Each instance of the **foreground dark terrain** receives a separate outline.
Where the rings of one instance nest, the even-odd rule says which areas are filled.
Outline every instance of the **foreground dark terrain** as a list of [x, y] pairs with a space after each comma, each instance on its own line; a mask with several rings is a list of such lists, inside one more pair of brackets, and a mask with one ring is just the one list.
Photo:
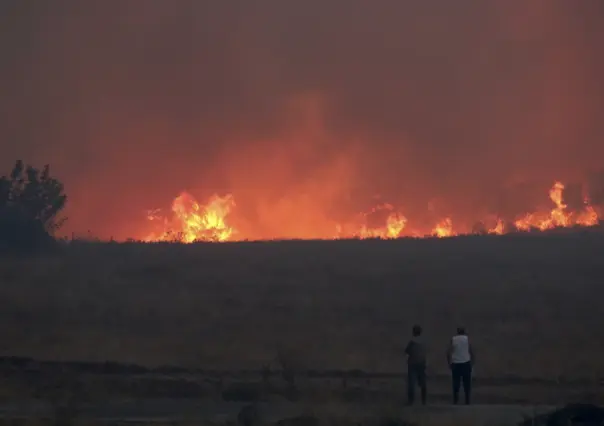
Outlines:
[[571, 401], [601, 401], [604, 394], [604, 333], [600, 316], [604, 274], [604, 235], [597, 231], [558, 234], [387, 241], [324, 241], [177, 245], [159, 244], [73, 243], [52, 256], [2, 259], [0, 269], [0, 333], [2, 381], [0, 399], [4, 402], [34, 398], [49, 401], [101, 401], [137, 398], [192, 398], [211, 401], [289, 401], [396, 404], [404, 401], [404, 349], [412, 324], [422, 323], [429, 346], [431, 401], [442, 404], [449, 401], [448, 369], [444, 357], [447, 340], [460, 323], [466, 326], [476, 347], [476, 403], [557, 405]]

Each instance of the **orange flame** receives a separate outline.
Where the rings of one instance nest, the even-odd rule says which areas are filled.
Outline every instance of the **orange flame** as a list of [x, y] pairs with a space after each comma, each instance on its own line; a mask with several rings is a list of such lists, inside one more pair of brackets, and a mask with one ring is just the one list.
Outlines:
[[[190, 194], [183, 192], [173, 202], [171, 220], [161, 216], [157, 210], [148, 213], [148, 219], [155, 222], [161, 221], [162, 231], [148, 235], [143, 241], [178, 241], [188, 243], [199, 241], [223, 242], [240, 239], [237, 230], [228, 222], [228, 217], [236, 203], [230, 194], [223, 197], [213, 195], [205, 205], [200, 205]], [[334, 239], [345, 238], [370, 238], [393, 239], [402, 237], [404, 233], [415, 236], [422, 235], [416, 230], [407, 230], [408, 218], [388, 204], [383, 204], [375, 207], [368, 212], [360, 215], [360, 221], [349, 223], [338, 223], [335, 228]], [[535, 212], [527, 213], [514, 222], [515, 228], [522, 231], [533, 229], [544, 230], [563, 227], [581, 226], [585, 227], [597, 225], [599, 221], [598, 214], [586, 199], [584, 208], [577, 212], [568, 211], [568, 207], [563, 200], [564, 185], [560, 182], [555, 182], [548, 195], [555, 207], [548, 212]], [[442, 238], [462, 235], [454, 229], [452, 218], [446, 217], [438, 222], [432, 229], [430, 235]], [[383, 226], [371, 227], [366, 224], [368, 216], [379, 211], [389, 211], [388, 215]], [[502, 219], [498, 218], [493, 227], [485, 230], [489, 234], [501, 235], [507, 231]]]
[[[361, 215], [365, 220], [368, 215], [384, 210], [391, 211], [386, 220], [385, 226], [376, 228], [369, 227], [365, 224], [361, 225], [357, 231], [354, 231], [348, 235], [342, 235], [342, 225], [338, 225], [340, 237], [356, 237], [362, 239], [372, 238], [389, 239], [398, 238], [402, 233], [407, 223], [407, 218], [401, 214], [393, 211], [394, 207], [390, 204], [387, 203], [376, 206], [367, 213]], [[346, 228], [354, 227], [354, 225], [350, 225]]]
[[398, 213], [393, 213], [388, 216], [386, 225], [387, 231], [387, 236], [390, 238], [396, 238], [400, 236], [406, 225], [407, 221], [406, 217]]
[[576, 214], [567, 211], [567, 206], [563, 201], [563, 193], [565, 186], [560, 182], [555, 182], [549, 193], [550, 198], [556, 207], [547, 214], [528, 213], [514, 222], [516, 226], [519, 230], [527, 231], [533, 228], [538, 229], [542, 231], [560, 227], [583, 226], [593, 226], [598, 224], [599, 219], [597, 213], [586, 200], [586, 205], [585, 210]]
[[432, 235], [441, 238], [450, 237], [455, 235], [453, 228], [453, 224], [451, 218], [446, 218], [440, 222], [436, 225], [432, 231]]
[[579, 213], [576, 220], [576, 224], [580, 226], [585, 226], [585, 227], [597, 225], [599, 221], [598, 215], [594, 208], [585, 201], [586, 205], [585, 210]]
[[[174, 217], [172, 228], [177, 228], [177, 232], [171, 229], [162, 231], [159, 235], [153, 233], [144, 239], [148, 241], [179, 241], [187, 243], [198, 241], [212, 241], [221, 242], [230, 240], [235, 232], [233, 228], [227, 225], [226, 218], [235, 204], [232, 195], [221, 197], [214, 195], [205, 206], [200, 206], [190, 194], [183, 192], [173, 201], [172, 210]], [[151, 219], [157, 219], [157, 215], [152, 215]], [[164, 220], [164, 225], [169, 225], [168, 221]]]
[[497, 221], [496, 225], [492, 228], [488, 230], [488, 233], [491, 234], [501, 235], [505, 232], [504, 223], [501, 219], [497, 219]]

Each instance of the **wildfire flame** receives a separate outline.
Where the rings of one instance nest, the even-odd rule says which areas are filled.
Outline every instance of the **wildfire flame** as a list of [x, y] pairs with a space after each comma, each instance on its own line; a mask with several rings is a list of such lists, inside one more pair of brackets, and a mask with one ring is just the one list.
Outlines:
[[446, 218], [440, 222], [436, 225], [432, 231], [432, 234], [440, 238], [449, 237], [456, 235], [453, 230], [453, 224], [451, 218]]
[[[201, 206], [189, 193], [183, 192], [173, 201], [172, 210], [174, 215], [171, 225], [167, 219], [162, 220], [168, 229], [163, 231], [159, 234], [152, 234], [147, 237], [146, 241], [167, 241], [176, 240], [188, 243], [200, 240], [222, 242], [230, 240], [235, 233], [234, 229], [226, 224], [226, 219], [231, 210], [235, 205], [232, 195], [221, 197], [214, 195], [205, 206]], [[148, 217], [152, 220], [158, 220], [157, 211]], [[174, 232], [174, 228], [179, 230]]]
[[[351, 236], [363, 239], [372, 238], [378, 238], [387, 239], [398, 238], [402, 233], [407, 223], [407, 218], [399, 212], [395, 212], [392, 205], [387, 203], [376, 206], [368, 212], [361, 215], [365, 220], [370, 215], [380, 211], [391, 211], [387, 218], [385, 227], [375, 228], [370, 227], [365, 224], [361, 225], [358, 232], [353, 232]], [[348, 236], [342, 232], [342, 226], [338, 225], [339, 234], [342, 238]]]
[[598, 224], [599, 219], [597, 214], [593, 207], [589, 205], [588, 200], [585, 200], [585, 207], [583, 211], [576, 213], [567, 211], [567, 206], [563, 201], [563, 193], [565, 186], [560, 182], [556, 182], [549, 192], [549, 197], [556, 206], [548, 214], [528, 213], [521, 218], [515, 221], [515, 225], [518, 229], [527, 231], [531, 229], [537, 229], [542, 231], [560, 227], [583, 226], [593, 226]]
[[504, 233], [505, 229], [503, 220], [499, 219], [497, 219], [496, 225], [492, 228], [488, 230], [488, 233], [491, 234], [501, 235]]
[[[238, 232], [229, 222], [228, 217], [235, 205], [234, 197], [230, 194], [222, 197], [214, 194], [205, 205], [200, 205], [191, 194], [184, 192], [173, 200], [171, 219], [161, 216], [159, 211], [155, 210], [148, 213], [148, 220], [161, 223], [161, 231], [147, 236], [143, 241], [178, 241], [188, 243], [199, 241], [223, 242], [240, 239]], [[563, 201], [563, 194], [565, 187], [561, 182], [555, 182], [548, 195], [555, 207], [548, 212], [535, 212], [527, 213], [513, 222], [515, 229], [522, 231], [537, 229], [542, 231], [555, 228], [578, 226], [588, 227], [599, 224], [598, 212], [585, 199], [582, 211], [571, 212]], [[401, 237], [407, 230], [408, 218], [388, 204], [382, 204], [361, 215], [359, 222], [336, 225], [332, 238], [358, 238], [363, 239], [370, 238], [393, 239]], [[445, 217], [432, 228], [430, 235], [439, 238], [451, 237], [462, 234], [454, 229], [453, 220], [449, 217]], [[368, 216], [381, 211], [389, 212], [382, 227], [372, 227], [366, 224]], [[507, 231], [503, 219], [499, 218], [492, 228], [484, 228], [486, 233], [500, 235]], [[421, 235], [415, 230], [410, 230], [408, 234], [416, 236]]]

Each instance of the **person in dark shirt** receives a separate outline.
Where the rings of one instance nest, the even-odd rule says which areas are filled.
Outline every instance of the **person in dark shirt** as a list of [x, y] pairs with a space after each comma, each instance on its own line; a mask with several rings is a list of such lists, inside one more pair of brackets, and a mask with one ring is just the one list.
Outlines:
[[407, 384], [408, 386], [408, 404], [411, 405], [414, 403], [415, 395], [415, 388], [417, 384], [420, 387], [422, 404], [425, 405], [427, 397], [426, 374], [426, 349], [422, 336], [422, 329], [420, 325], [415, 325], [412, 330], [412, 338], [409, 342], [405, 350], [407, 356], [408, 376]]

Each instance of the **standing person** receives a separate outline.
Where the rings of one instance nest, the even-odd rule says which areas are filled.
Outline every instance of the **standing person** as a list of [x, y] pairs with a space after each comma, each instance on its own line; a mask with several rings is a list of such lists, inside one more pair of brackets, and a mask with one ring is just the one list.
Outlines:
[[422, 406], [426, 404], [427, 395], [426, 380], [426, 349], [422, 336], [422, 327], [416, 324], [412, 329], [412, 337], [405, 350], [407, 357], [407, 369], [408, 373], [407, 377], [408, 393], [408, 404], [413, 405], [415, 397], [415, 390], [416, 384], [420, 386]]
[[456, 335], [451, 339], [447, 353], [447, 360], [452, 373], [453, 403], [458, 405], [460, 385], [463, 385], [466, 405], [469, 405], [471, 400], [471, 391], [472, 369], [475, 359], [472, 347], [464, 327], [458, 327]]

